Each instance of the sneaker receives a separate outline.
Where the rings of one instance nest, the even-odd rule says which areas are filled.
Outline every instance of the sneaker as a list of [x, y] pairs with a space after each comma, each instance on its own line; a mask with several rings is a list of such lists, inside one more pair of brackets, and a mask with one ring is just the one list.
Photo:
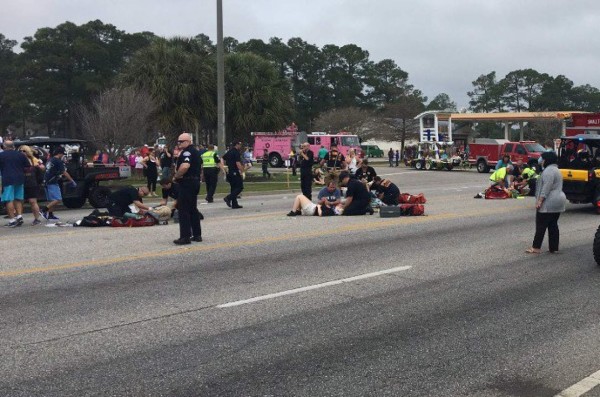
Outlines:
[[58, 220], [61, 218], [56, 217], [53, 213], [49, 213], [47, 218], [45, 219], [52, 220]]
[[20, 226], [24, 224], [24, 221], [22, 217], [16, 219], [17, 225], [18, 226]]
[[17, 221], [15, 220], [13, 221], [11, 221], [7, 224], [4, 226], [7, 227], [14, 228], [18, 226]]
[[40, 211], [40, 215], [45, 219], [48, 220], [49, 218], [49, 213], [45, 211]]
[[298, 215], [297, 211], [290, 211], [287, 215], [287, 216], [292, 217], [298, 216]]
[[34, 226], [38, 225], [42, 223], [39, 219], [35, 219], [32, 223], [32, 226]]

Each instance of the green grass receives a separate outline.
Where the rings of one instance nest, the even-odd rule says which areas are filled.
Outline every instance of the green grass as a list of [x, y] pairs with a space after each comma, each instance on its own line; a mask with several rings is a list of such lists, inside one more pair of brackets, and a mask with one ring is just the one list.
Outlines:
[[[259, 192], [263, 192], [293, 190], [300, 190], [299, 171], [296, 177], [289, 174], [289, 184], [288, 186], [287, 178], [285, 173], [272, 173], [270, 179], [264, 179], [261, 172], [247, 173], [244, 182], [244, 193]], [[103, 185], [116, 187], [133, 185], [134, 186], [145, 186], [147, 180], [133, 177], [125, 179], [109, 181], [102, 183]], [[216, 190], [216, 194], [225, 194], [229, 193], [230, 187], [228, 183], [224, 180], [222, 175], [220, 175]], [[203, 182], [201, 190], [201, 194], [206, 193], [206, 186]], [[161, 189], [160, 184], [157, 184], [157, 194], [161, 195]]]

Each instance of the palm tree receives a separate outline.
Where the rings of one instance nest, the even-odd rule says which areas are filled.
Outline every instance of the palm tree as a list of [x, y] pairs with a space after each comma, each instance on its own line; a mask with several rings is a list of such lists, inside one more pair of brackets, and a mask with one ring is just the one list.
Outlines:
[[293, 103], [291, 91], [288, 83], [281, 78], [274, 64], [252, 53], [235, 53], [227, 55], [225, 60], [226, 114], [227, 128], [236, 140], [248, 140], [250, 131], [274, 131], [289, 123], [293, 114]]
[[157, 110], [154, 116], [158, 126], [172, 136], [183, 130], [192, 131], [211, 126], [214, 122], [216, 113], [215, 104], [216, 81], [214, 63], [210, 57], [201, 53], [195, 45], [180, 38], [170, 40], [158, 39], [151, 45], [138, 52], [131, 60], [118, 80], [124, 85], [129, 85], [149, 91], [157, 105]]

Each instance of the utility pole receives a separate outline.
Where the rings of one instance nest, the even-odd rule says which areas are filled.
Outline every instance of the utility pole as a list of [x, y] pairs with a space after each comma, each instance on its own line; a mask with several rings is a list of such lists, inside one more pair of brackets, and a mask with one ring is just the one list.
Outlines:
[[224, 81], [224, 56], [223, 33], [223, 19], [222, 0], [217, 0], [217, 103], [218, 122], [217, 127], [217, 140], [218, 150], [222, 155], [225, 151], [226, 143], [225, 118], [225, 104]]

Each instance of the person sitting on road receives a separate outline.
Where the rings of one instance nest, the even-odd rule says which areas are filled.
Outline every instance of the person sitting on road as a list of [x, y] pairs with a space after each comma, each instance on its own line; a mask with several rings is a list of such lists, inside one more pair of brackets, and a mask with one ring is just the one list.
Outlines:
[[388, 179], [383, 179], [377, 175], [374, 179], [370, 189], [375, 191], [377, 196], [385, 205], [395, 206], [399, 205], [399, 201], [400, 191], [398, 187]]
[[355, 174], [356, 179], [364, 183], [371, 183], [376, 176], [377, 176], [376, 172], [373, 167], [369, 166], [368, 159], [364, 159]]
[[326, 204], [315, 204], [305, 196], [301, 194], [296, 196], [292, 208], [292, 210], [286, 215], [291, 217], [296, 216], [326, 216], [339, 215], [342, 211], [342, 207], [341, 203], [336, 206], [330, 206]]
[[318, 194], [318, 204], [321, 205], [336, 206], [341, 203], [341, 193], [334, 182], [330, 181], [328, 185], [320, 190]]
[[313, 169], [313, 180], [316, 185], [325, 185], [325, 182], [323, 172], [320, 168], [317, 168]]
[[498, 161], [495, 167], [495, 170], [505, 167], [510, 164], [512, 164], [511, 160], [509, 155], [504, 155], [501, 160]]
[[364, 215], [368, 212], [371, 216], [374, 212], [370, 205], [371, 197], [364, 184], [356, 179], [351, 179], [349, 171], [342, 171], [339, 176], [340, 186], [347, 186], [346, 196], [346, 200], [343, 206], [344, 210], [342, 214], [347, 216], [360, 215]]
[[109, 204], [107, 208], [110, 215], [116, 217], [121, 218], [125, 216], [125, 214], [131, 212], [130, 205], [136, 206], [141, 214], [151, 210], [152, 208], [143, 204], [142, 198], [149, 195], [149, 189], [146, 187], [139, 187], [137, 188], [130, 186], [119, 189], [109, 195]]

